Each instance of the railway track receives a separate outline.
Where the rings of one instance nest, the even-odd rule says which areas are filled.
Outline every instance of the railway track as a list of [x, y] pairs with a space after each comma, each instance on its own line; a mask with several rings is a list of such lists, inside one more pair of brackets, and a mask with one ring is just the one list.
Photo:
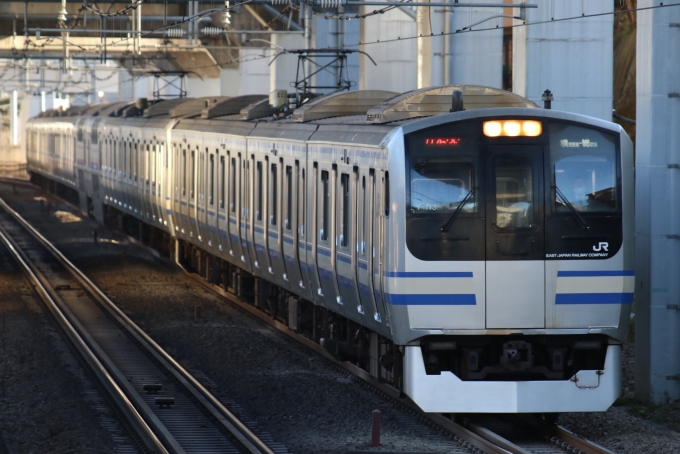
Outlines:
[[[381, 382], [364, 370], [351, 363], [337, 360], [319, 345], [266, 314], [222, 288], [208, 282], [196, 274], [185, 270], [186, 274], [198, 284], [220, 295], [241, 309], [255, 316], [262, 322], [274, 328], [282, 335], [307, 347], [337, 367], [359, 378], [366, 384], [382, 395], [402, 405], [432, 426], [448, 434], [455, 440], [470, 448], [473, 452], [527, 454], [613, 454], [612, 452], [588, 440], [581, 438], [558, 425], [549, 423], [537, 417], [516, 415], [512, 416], [490, 417], [483, 415], [475, 415], [471, 418], [463, 419], [464, 423], [460, 425], [444, 415], [425, 413], [413, 402], [390, 385]], [[146, 249], [146, 246], [139, 243], [133, 238], [128, 239]]]
[[255, 435], [196, 380], [118, 309], [81, 271], [76, 268], [50, 243], [0, 199], [0, 241], [18, 263], [75, 351], [105, 392], [142, 452], [173, 453], [265, 453], [286, 452], [285, 448], [271, 449]]
[[[242, 300], [218, 286], [212, 285], [198, 275], [187, 272], [188, 276], [202, 286], [220, 295], [242, 310], [252, 315], [263, 323], [276, 329], [281, 337], [289, 342], [303, 345], [346, 373], [351, 374], [360, 379], [354, 381], [393, 401], [406, 408], [427, 424], [447, 434], [467, 452], [478, 453], [538, 453], [542, 454], [565, 453], [589, 453], [604, 454], [612, 452], [583, 439], [558, 426], [536, 418], [516, 416], [502, 417], [490, 417], [486, 415], [472, 415], [468, 418], [457, 418], [455, 422], [443, 415], [423, 413], [414, 403], [400, 395], [395, 388], [380, 382], [365, 371], [350, 363], [338, 361], [317, 344], [307, 338], [292, 331], [286, 325], [276, 321], [247, 302]], [[154, 251], [129, 237], [131, 242], [158, 256]]]

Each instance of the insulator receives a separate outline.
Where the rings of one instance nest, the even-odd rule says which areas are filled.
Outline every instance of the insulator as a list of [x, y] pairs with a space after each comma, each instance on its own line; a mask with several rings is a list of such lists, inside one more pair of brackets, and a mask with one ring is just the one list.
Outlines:
[[179, 38], [183, 37], [186, 33], [186, 30], [179, 28], [172, 28], [167, 30], [167, 36], [171, 38]]
[[279, 5], [291, 4], [291, 0], [272, 0], [272, 4]]
[[223, 31], [221, 28], [217, 27], [204, 27], [201, 31], [204, 35], [211, 36], [217, 36], [221, 35]]
[[319, 6], [323, 8], [335, 8], [346, 5], [346, 0], [314, 0], [315, 4], [315, 5]]

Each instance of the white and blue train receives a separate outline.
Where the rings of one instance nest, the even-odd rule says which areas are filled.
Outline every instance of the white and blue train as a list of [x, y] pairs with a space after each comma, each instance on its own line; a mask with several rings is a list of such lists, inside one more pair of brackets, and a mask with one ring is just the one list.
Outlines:
[[319, 97], [294, 110], [279, 111], [270, 107], [266, 96], [162, 101], [150, 104], [114, 103], [47, 112], [28, 122], [28, 164], [33, 180], [73, 200], [100, 222], [115, 223], [181, 263], [239, 295], [318, 342], [335, 355], [357, 363], [377, 377], [391, 381], [427, 412], [545, 413], [606, 410], [620, 394], [622, 343], [626, 336], [634, 290], [633, 251], [633, 147], [622, 127], [599, 119], [541, 108], [511, 92], [476, 86], [446, 86], [399, 94], [381, 91], [354, 91]]

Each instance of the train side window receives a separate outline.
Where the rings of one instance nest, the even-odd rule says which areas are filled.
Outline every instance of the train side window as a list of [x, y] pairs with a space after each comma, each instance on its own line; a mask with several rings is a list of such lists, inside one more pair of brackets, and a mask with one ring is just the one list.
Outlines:
[[230, 211], [234, 213], [236, 212], [236, 168], [237, 170], [236, 161], [235, 157], [231, 159], [230, 189]]
[[330, 179], [328, 171], [322, 170], [321, 173], [321, 187], [322, 191], [321, 195], [322, 199], [322, 212], [320, 233], [319, 236], [321, 241], [328, 241], [328, 232], [330, 225], [330, 202], [331, 204], [330, 195]]
[[262, 162], [258, 161], [256, 166], [256, 170], [257, 176], [256, 174], [257, 184], [257, 199], [256, 216], [256, 220], [260, 221], [262, 220], [263, 202], [263, 181]]
[[286, 182], [285, 183], [286, 187], [285, 204], [284, 208], [285, 212], [284, 228], [289, 231], [291, 230], [292, 222], [292, 215], [293, 195], [292, 170], [292, 166], [286, 166], [285, 173]]
[[269, 200], [270, 208], [270, 225], [275, 226], [277, 225], [278, 209], [278, 168], [276, 163], [272, 163], [270, 169], [271, 169], [269, 185], [270, 185], [270, 202]]
[[339, 243], [341, 247], [347, 247], [349, 243], [350, 229], [349, 223], [350, 219], [350, 212], [351, 208], [350, 205], [351, 189], [350, 187], [351, 183], [349, 174], [345, 173], [341, 173], [340, 182], [340, 186], [342, 201], [342, 205], [341, 220], [339, 236]]

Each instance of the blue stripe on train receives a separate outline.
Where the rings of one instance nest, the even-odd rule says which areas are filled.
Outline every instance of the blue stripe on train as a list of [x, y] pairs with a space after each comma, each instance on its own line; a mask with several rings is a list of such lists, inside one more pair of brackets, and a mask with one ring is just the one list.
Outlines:
[[388, 294], [388, 299], [391, 305], [476, 305], [476, 298], [475, 294]]
[[577, 293], [567, 294], [561, 293], [556, 295], [555, 304], [631, 304], [633, 301], [633, 293]]
[[558, 277], [593, 277], [616, 276], [635, 276], [634, 270], [621, 270], [603, 271], [597, 270], [599, 271], [558, 271]]
[[389, 277], [410, 278], [473, 278], [473, 272], [385, 272], [385, 276]]

